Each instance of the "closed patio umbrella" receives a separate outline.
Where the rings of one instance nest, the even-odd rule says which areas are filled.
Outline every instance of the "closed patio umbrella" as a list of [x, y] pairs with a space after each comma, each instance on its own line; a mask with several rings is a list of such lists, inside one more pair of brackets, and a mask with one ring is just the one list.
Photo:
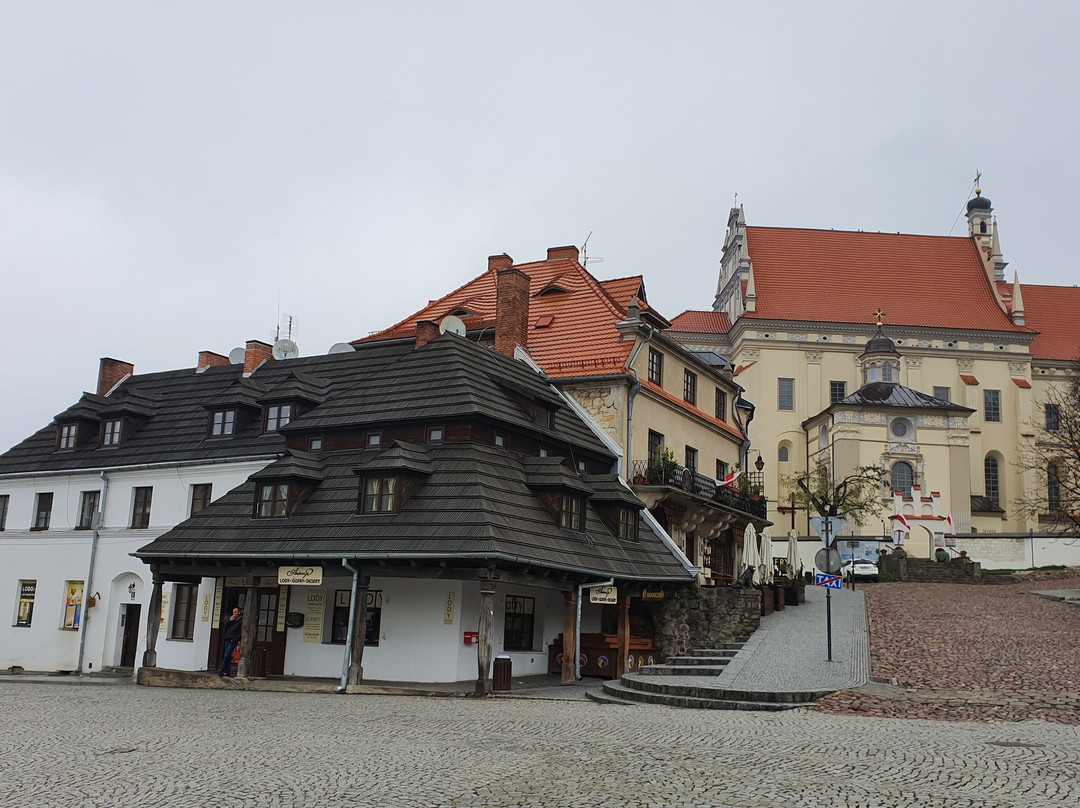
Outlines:
[[758, 567], [760, 562], [760, 558], [757, 533], [752, 524], [747, 524], [744, 533], [743, 545], [740, 574], [749, 566], [755, 570], [754, 575], [754, 584], [760, 583]]
[[760, 535], [760, 550], [761, 560], [759, 563], [762, 574], [761, 583], [766, 585], [770, 585], [774, 583], [774, 567], [771, 534], [769, 528], [765, 528]]
[[791, 579], [795, 580], [799, 573], [800, 561], [799, 557], [797, 536], [795, 530], [789, 531], [787, 562], [788, 574]]

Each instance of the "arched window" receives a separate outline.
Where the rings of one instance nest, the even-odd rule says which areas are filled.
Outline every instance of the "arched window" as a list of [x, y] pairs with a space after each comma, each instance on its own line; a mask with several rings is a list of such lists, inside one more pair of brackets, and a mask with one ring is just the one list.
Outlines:
[[778, 450], [778, 462], [789, 462], [789, 448], [786, 446], [780, 446]]
[[903, 496], [908, 497], [912, 496], [912, 488], [914, 480], [914, 473], [912, 467], [908, 463], [900, 461], [893, 465], [891, 472], [891, 490], [894, 492], [898, 491], [902, 492]]
[[999, 467], [997, 459], [992, 456], [986, 456], [984, 463], [984, 473], [985, 495], [988, 500], [995, 505], [1000, 505]]
[[1055, 513], [1060, 512], [1062, 507], [1061, 496], [1061, 484], [1058, 465], [1055, 461], [1050, 461], [1047, 466], [1047, 495], [1048, 513]]

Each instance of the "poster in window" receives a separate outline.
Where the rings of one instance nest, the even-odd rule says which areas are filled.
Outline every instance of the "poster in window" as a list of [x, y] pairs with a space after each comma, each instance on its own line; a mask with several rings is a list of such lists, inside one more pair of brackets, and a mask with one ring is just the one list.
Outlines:
[[31, 626], [36, 589], [36, 580], [22, 580], [20, 583], [20, 597], [19, 601], [16, 626], [23, 627], [29, 627]]
[[171, 599], [171, 591], [163, 591], [161, 602], [161, 610], [159, 624], [159, 633], [165, 633], [166, 629]]
[[65, 603], [63, 628], [77, 630], [80, 626], [81, 622], [83, 602], [83, 581], [66, 581], [65, 586]]
[[305, 643], [321, 643], [323, 638], [324, 611], [326, 596], [321, 592], [308, 592], [307, 597], [303, 639]]

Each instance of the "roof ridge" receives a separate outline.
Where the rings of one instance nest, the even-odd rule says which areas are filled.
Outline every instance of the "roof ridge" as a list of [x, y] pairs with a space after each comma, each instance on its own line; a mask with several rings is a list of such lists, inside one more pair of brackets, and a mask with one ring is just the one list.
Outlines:
[[764, 230], [810, 232], [832, 233], [850, 235], [881, 236], [899, 236], [903, 237], [937, 239], [956, 241], [967, 241], [971, 236], [952, 236], [935, 234], [907, 233], [896, 231], [864, 230], [851, 230], [832, 228], [806, 227], [790, 227], [759, 225], [747, 225], [745, 230]]

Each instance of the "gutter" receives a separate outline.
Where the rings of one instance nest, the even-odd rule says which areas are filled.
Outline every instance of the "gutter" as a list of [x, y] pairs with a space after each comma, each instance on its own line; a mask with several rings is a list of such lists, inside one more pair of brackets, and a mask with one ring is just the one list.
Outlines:
[[93, 576], [96, 564], [96, 557], [99, 543], [100, 529], [104, 519], [109, 489], [109, 479], [105, 470], [101, 470], [100, 474], [102, 481], [102, 491], [100, 507], [100, 518], [95, 518], [92, 534], [89, 563], [84, 592], [82, 618], [77, 660], [75, 672], [81, 674], [83, 669], [86, 639], [91, 610], [87, 606], [88, 599], [94, 593], [93, 582]]
[[[122, 466], [98, 467], [99, 473], [103, 474], [108, 471], [113, 472], [138, 471], [164, 468], [212, 465], [259, 461], [285, 456], [283, 452], [274, 452], [269, 454], [257, 455], [247, 455], [238, 457], [218, 458], [189, 461], [178, 461], [150, 463]], [[53, 470], [26, 472], [14, 472], [0, 473], [0, 479], [11, 477], [17, 477], [72, 476], [83, 473], [91, 473], [95, 471], [94, 467], [83, 469], [74, 469], [70, 468]]]

